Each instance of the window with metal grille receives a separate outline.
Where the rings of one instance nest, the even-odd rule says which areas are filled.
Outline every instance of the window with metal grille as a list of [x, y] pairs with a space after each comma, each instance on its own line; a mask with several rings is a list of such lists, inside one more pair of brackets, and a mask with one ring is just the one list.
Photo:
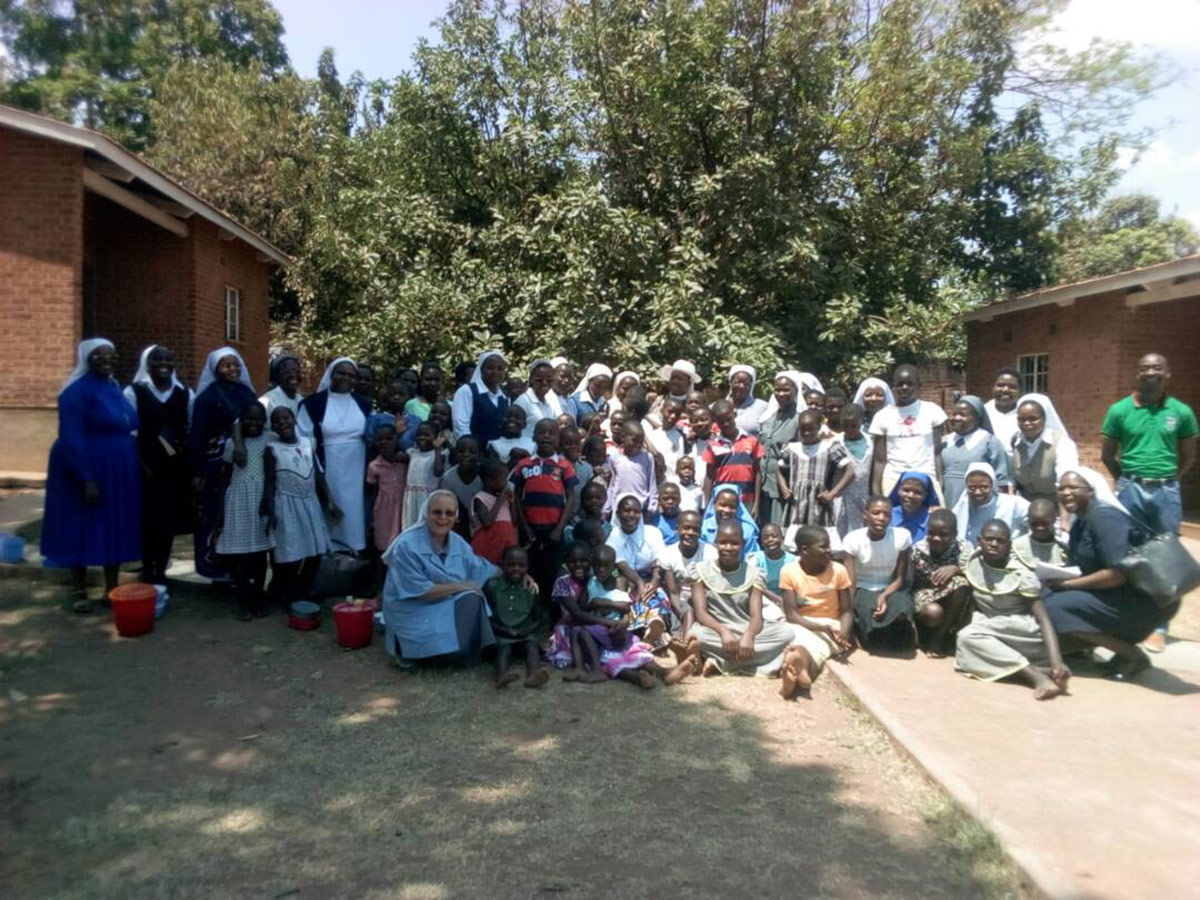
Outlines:
[[1020, 374], [1021, 393], [1048, 393], [1049, 387], [1049, 354], [1031, 354], [1018, 356], [1017, 367]]

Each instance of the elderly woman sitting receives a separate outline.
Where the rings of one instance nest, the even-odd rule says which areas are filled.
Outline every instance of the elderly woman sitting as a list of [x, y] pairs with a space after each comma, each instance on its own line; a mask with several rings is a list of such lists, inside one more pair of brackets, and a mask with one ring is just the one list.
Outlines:
[[[482, 590], [486, 581], [499, 572], [495, 566], [475, 554], [468, 543], [453, 531], [458, 513], [458, 499], [448, 489], [432, 492], [418, 521], [394, 540], [383, 556], [388, 569], [383, 595], [387, 651], [399, 661], [436, 658], [440, 661], [478, 663], [483, 649], [495, 643]], [[536, 591], [536, 584], [527, 576], [527, 585]]]

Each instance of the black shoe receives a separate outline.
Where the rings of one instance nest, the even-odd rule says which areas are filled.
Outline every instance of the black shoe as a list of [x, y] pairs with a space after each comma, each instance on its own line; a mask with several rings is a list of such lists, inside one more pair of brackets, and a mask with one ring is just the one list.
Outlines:
[[1139, 653], [1139, 658], [1132, 660], [1121, 660], [1121, 664], [1110, 671], [1106, 672], [1104, 677], [1110, 680], [1124, 682], [1131, 681], [1141, 673], [1152, 667], [1151, 659], [1144, 653]]

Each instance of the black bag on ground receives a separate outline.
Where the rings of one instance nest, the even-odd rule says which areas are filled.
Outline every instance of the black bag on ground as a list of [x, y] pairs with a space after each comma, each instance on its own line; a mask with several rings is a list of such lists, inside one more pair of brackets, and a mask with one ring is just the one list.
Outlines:
[[1132, 548], [1118, 566], [1131, 586], [1152, 599], [1162, 608], [1171, 606], [1187, 592], [1200, 585], [1200, 566], [1184, 546], [1178, 536], [1171, 534], [1159, 534]]
[[374, 591], [374, 580], [371, 560], [350, 554], [330, 552], [321, 556], [310, 596], [314, 598], [339, 597], [371, 597]]

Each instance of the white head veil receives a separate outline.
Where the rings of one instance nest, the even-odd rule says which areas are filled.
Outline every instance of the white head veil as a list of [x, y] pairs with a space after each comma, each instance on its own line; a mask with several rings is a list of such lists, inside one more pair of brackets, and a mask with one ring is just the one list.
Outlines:
[[824, 394], [825, 391], [821, 382], [814, 374], [807, 372], [800, 372], [799, 377], [800, 383], [803, 388], [807, 390], [814, 391]]
[[635, 385], [640, 384], [641, 380], [637, 373], [630, 370], [625, 370], [614, 376], [612, 380], [612, 386], [614, 397], [618, 386], [626, 379], [632, 378]]
[[386, 564], [392, 563], [398, 543], [402, 535], [427, 527], [429, 506], [434, 498], [444, 495], [452, 498], [457, 505], [457, 496], [451, 491], [440, 487], [429, 494], [422, 505], [418, 516], [414, 521], [394, 538], [382, 555], [382, 561]]
[[[802, 373], [796, 370], [784, 370], [777, 373], [773, 381], [782, 378], [792, 382], [796, 398], [796, 409], [797, 413], [806, 411], [808, 407], [803, 395]], [[778, 404], [773, 394], [767, 401], [767, 407], [763, 414], [762, 422], [778, 413]]]
[[1029, 393], [1020, 397], [1014, 409], [1019, 410], [1020, 406], [1028, 402], [1034, 402], [1042, 408], [1045, 420], [1044, 427], [1052, 429], [1062, 437], [1070, 437], [1051, 399], [1046, 395], [1039, 393]]
[[1118, 499], [1110, 487], [1106, 479], [1097, 471], [1087, 467], [1077, 466], [1064, 471], [1061, 475], [1073, 474], [1077, 475], [1086, 481], [1094, 493], [1094, 502], [1122, 511], [1126, 516], [1132, 517], [1128, 510]]
[[217, 380], [217, 367], [221, 359], [231, 355], [239, 361], [240, 369], [239, 381], [252, 391], [254, 390], [246, 365], [240, 353], [235, 349], [229, 346], [225, 346], [209, 353], [199, 379], [196, 390], [197, 397], [203, 394], [205, 390]]
[[156, 344], [152, 344], [144, 348], [141, 354], [138, 368], [132, 380], [132, 384], [144, 384], [161, 400], [165, 400], [175, 387], [183, 387], [174, 368], [172, 372], [170, 385], [165, 392], [160, 392], [149, 373], [149, 358], [152, 352], [157, 349], [168, 349]]
[[553, 368], [557, 369], [560, 365], [569, 364], [569, 360], [564, 356], [557, 356], [552, 358], [548, 361]]
[[348, 363], [355, 368], [357, 373], [357, 364], [353, 359], [346, 357], [338, 357], [331, 362], [327, 367], [319, 383], [317, 390], [319, 392], [328, 390], [330, 387], [332, 375], [336, 367], [344, 363]]
[[744, 373], [750, 377], [750, 392], [752, 397], [757, 378], [757, 373], [755, 368], [749, 365], [741, 364], [737, 364], [730, 367], [727, 377], [731, 383], [735, 374]]
[[876, 377], [868, 377], [860, 383], [855, 393], [853, 400], [854, 403], [865, 409], [864, 400], [865, 394], [868, 388], [874, 387], [881, 388], [884, 394], [885, 406], [895, 405], [895, 399], [892, 391], [887, 382], [880, 378]]
[[985, 515], [984, 521], [994, 518], [998, 505], [997, 478], [994, 468], [988, 463], [980, 461], [969, 463], [964, 476], [964, 485], [967, 478], [973, 474], [984, 474], [992, 481], [992, 494], [990, 500], [982, 506], [973, 508], [970, 504], [967, 491], [964, 489], [953, 509], [957, 522], [957, 535], [959, 539], [967, 539], [970, 522], [972, 515], [972, 509], [976, 509], [975, 519]]
[[488, 350], [480, 354], [477, 360], [470, 382], [480, 394], [489, 395], [495, 395], [503, 392], [503, 386], [498, 386], [494, 391], [486, 386], [482, 378], [484, 364], [490, 357], [498, 357], [502, 362], [505, 361], [502, 352], [498, 350]]
[[[605, 376], [612, 379], [613, 374], [611, 368], [604, 364], [600, 363], [592, 363], [587, 369], [581, 380], [576, 387], [570, 396], [575, 397], [587, 394], [588, 386], [591, 380], [600, 376]], [[584, 398], [590, 400], [590, 394]]]
[[101, 347], [107, 347], [115, 350], [115, 345], [106, 338], [93, 338], [82, 341], [77, 345], [75, 366], [71, 372], [64, 381], [60, 389], [60, 393], [65, 390], [82, 377], [89, 371], [88, 360], [92, 352]]

